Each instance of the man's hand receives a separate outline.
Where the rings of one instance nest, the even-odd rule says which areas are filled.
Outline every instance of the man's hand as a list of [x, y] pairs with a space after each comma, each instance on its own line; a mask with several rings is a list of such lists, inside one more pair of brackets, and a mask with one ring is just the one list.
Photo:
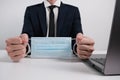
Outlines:
[[80, 33], [78, 33], [76, 37], [77, 49], [77, 54], [79, 58], [80, 56], [80, 59], [88, 59], [91, 55], [94, 50], [94, 42], [91, 38], [87, 37]]
[[21, 59], [25, 57], [26, 49], [26, 47], [28, 43], [28, 35], [26, 34], [22, 34], [18, 37], [10, 38], [6, 40], [6, 49], [8, 53], [8, 54], [13, 61], [17, 62]]

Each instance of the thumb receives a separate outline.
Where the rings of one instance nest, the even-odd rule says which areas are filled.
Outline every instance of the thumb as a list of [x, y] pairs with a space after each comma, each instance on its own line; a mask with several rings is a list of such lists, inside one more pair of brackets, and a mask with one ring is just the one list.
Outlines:
[[79, 43], [84, 37], [82, 33], [78, 33], [76, 37], [76, 42]]
[[20, 37], [22, 40], [23, 45], [24, 44], [28, 44], [28, 41], [29, 39], [27, 34], [21, 34]]

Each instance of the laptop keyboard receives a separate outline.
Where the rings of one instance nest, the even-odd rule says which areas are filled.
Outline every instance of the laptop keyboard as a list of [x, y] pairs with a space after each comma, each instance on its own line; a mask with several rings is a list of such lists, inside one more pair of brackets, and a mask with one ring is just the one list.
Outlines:
[[102, 65], [106, 64], [105, 63], [105, 58], [91, 58], [91, 60], [95, 61], [101, 64]]

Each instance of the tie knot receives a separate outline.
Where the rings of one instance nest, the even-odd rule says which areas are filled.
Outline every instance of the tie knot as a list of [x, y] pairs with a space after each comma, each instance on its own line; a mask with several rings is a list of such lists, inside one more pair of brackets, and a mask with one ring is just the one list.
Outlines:
[[56, 6], [55, 5], [52, 5], [48, 7], [50, 8], [48, 9], [53, 10]]

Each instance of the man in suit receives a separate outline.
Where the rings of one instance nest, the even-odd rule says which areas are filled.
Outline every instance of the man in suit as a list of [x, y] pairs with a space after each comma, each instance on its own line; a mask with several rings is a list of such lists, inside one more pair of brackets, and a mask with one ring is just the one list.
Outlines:
[[6, 48], [7, 51], [9, 56], [10, 56], [13, 61], [18, 61], [24, 57], [26, 56], [27, 49], [26, 48], [30, 38], [33, 37], [69, 37], [76, 38], [76, 41], [72, 41], [72, 48], [76, 43], [75, 52], [74, 50], [75, 55], [76, 55], [82, 59], [88, 59], [91, 55], [94, 49], [94, 41], [90, 38], [86, 36], [83, 35], [81, 23], [80, 15], [79, 11], [77, 7], [62, 3], [60, 0], [44, 0], [44, 2], [40, 4], [34, 5], [27, 7], [25, 14], [24, 21], [24, 23], [22, 33], [20, 36], [7, 39], [6, 42], [7, 45]]

